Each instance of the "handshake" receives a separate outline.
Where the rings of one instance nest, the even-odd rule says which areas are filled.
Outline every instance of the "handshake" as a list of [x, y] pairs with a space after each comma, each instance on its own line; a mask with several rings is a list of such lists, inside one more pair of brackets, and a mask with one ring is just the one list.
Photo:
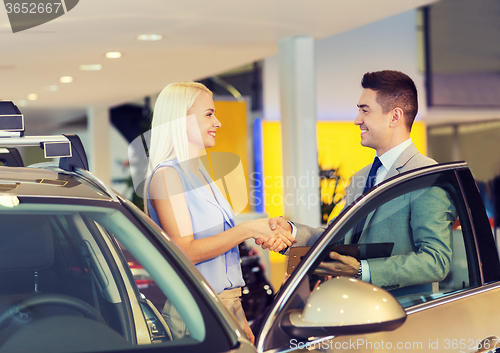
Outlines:
[[292, 227], [281, 215], [280, 217], [270, 218], [264, 218], [245, 222], [240, 225], [251, 231], [251, 237], [255, 239], [256, 244], [261, 246], [264, 249], [269, 249], [270, 251], [279, 252], [293, 245], [296, 241], [292, 234]]

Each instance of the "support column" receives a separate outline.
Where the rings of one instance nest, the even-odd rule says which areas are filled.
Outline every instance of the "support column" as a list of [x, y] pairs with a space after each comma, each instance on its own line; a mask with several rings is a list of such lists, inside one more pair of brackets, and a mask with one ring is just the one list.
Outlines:
[[453, 161], [457, 161], [461, 160], [460, 146], [459, 135], [459, 125], [454, 123], [453, 127], [452, 144], [452, 159]]
[[87, 152], [89, 161], [89, 168], [91, 172], [107, 185], [111, 187], [111, 179], [110, 142], [110, 128], [109, 107], [105, 106], [92, 106], [87, 109], [88, 128], [90, 147]]
[[314, 38], [307, 36], [282, 39], [278, 44], [281, 114], [283, 157], [284, 196], [285, 218], [317, 228], [321, 223], [318, 155], [316, 137], [316, 92], [314, 42]]

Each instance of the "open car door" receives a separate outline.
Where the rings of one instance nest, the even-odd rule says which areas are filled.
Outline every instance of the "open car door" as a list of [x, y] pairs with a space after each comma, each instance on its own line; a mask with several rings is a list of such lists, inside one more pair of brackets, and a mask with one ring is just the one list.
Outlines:
[[[284, 352], [299, 349], [320, 349], [324, 351], [372, 351], [449, 349], [467, 351], [474, 351], [493, 346], [498, 332], [493, 332], [500, 309], [494, 302], [500, 299], [499, 262], [493, 236], [479, 192], [466, 163], [451, 163], [422, 168], [396, 176], [375, 187], [348, 207], [336, 218], [316, 241], [283, 286], [269, 310], [256, 340], [257, 352]], [[365, 254], [373, 284], [351, 278], [330, 276], [324, 263], [338, 244], [348, 244], [359, 221], [364, 222], [359, 244], [368, 244], [394, 242], [392, 253], [388, 257], [371, 258]], [[459, 316], [467, 313], [468, 322], [464, 322]]]

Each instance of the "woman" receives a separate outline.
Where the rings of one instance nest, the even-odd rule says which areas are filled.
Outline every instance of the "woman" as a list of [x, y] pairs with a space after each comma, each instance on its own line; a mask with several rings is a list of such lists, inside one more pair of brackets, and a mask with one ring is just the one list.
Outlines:
[[[211, 91], [199, 83], [189, 82], [168, 85], [160, 94], [156, 102], [153, 115], [149, 153], [149, 167], [145, 193], [147, 197], [146, 212], [170, 237], [186, 254], [219, 295], [222, 303], [234, 314], [252, 342], [254, 338], [243, 312], [239, 298], [244, 284], [239, 258], [238, 244], [251, 238], [272, 243], [270, 250], [280, 251], [286, 245], [290, 246], [294, 241], [289, 233], [270, 230], [268, 219], [250, 221], [234, 226], [234, 211], [205, 170], [199, 158], [201, 152], [206, 148], [214, 146], [216, 133], [221, 124], [215, 116], [215, 110]], [[167, 300], [164, 310], [164, 315], [169, 324], [175, 326], [181, 321]], [[183, 327], [179, 327], [178, 335], [183, 336]]]

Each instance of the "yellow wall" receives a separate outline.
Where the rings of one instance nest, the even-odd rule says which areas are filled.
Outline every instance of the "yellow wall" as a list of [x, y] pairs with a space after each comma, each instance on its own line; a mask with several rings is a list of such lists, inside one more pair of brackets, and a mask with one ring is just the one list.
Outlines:
[[[241, 185], [246, 185], [246, 200], [249, 200], [248, 176], [250, 175], [249, 162], [248, 137], [247, 116], [247, 106], [245, 102], [233, 101], [218, 101], [214, 101], [216, 111], [215, 115], [222, 125], [217, 131], [215, 146], [207, 150], [209, 157], [212, 152], [228, 152], [236, 154], [239, 156], [244, 173], [242, 174], [246, 179], [238, 183], [241, 191]], [[213, 178], [216, 182], [221, 179], [214, 174], [214, 170], [215, 162], [214, 158], [210, 158], [210, 165], [205, 165], [206, 170], [211, 172]], [[239, 208], [235, 204], [234, 188], [232, 188], [230, 197], [226, 194], [226, 198], [231, 202], [235, 212], [239, 212]], [[250, 206], [248, 202], [244, 207], [243, 212], [250, 212]], [[234, 163], [231, 157], [224, 162], [231, 163], [230, 170]], [[222, 193], [226, 188], [218, 185]], [[225, 171], [229, 168], [220, 167]]]
[[[322, 169], [339, 169], [340, 173], [344, 178], [348, 179], [357, 171], [372, 162], [375, 153], [373, 149], [360, 146], [360, 129], [351, 122], [317, 122], [318, 162]], [[282, 153], [281, 130], [280, 122], [263, 121], [264, 163], [264, 179], [266, 211], [270, 217], [283, 215], [284, 209], [283, 205], [271, 201], [283, 199], [282, 172]], [[421, 122], [415, 122], [412, 129], [411, 138], [421, 153], [426, 154], [426, 126]]]

